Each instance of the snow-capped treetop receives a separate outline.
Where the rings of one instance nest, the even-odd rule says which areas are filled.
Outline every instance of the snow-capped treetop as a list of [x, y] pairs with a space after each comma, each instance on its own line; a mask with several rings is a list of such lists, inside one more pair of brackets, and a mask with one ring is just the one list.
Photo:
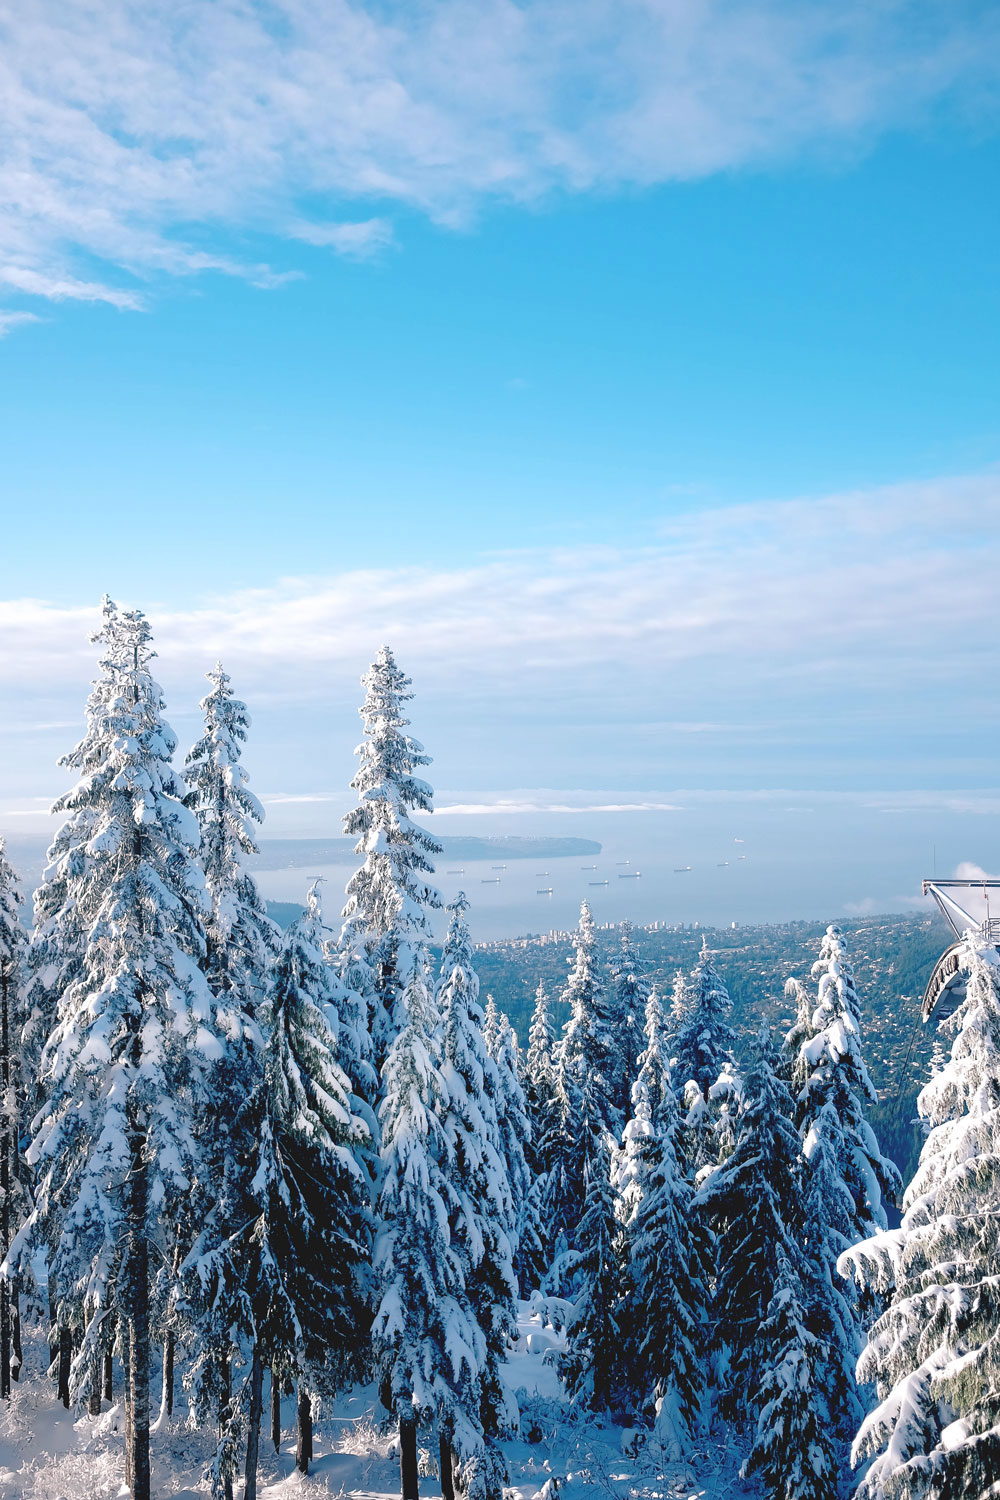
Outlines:
[[430, 763], [420, 744], [405, 732], [408, 722], [402, 707], [411, 697], [409, 680], [399, 669], [389, 648], [384, 645], [362, 681], [367, 693], [360, 711], [366, 737], [356, 751], [361, 763], [351, 785], [359, 793], [359, 804], [343, 818], [345, 833], [358, 837], [355, 849], [364, 862], [348, 883], [343, 917], [363, 938], [375, 978], [379, 1005], [372, 1021], [377, 1061], [381, 1061], [395, 1031], [406, 1022], [402, 1014], [394, 1015], [405, 975], [412, 969], [412, 947], [427, 944], [432, 935], [427, 913], [442, 906], [441, 896], [427, 877], [433, 873], [432, 856], [441, 853], [441, 845], [409, 816], [415, 810], [432, 812], [432, 788], [415, 774], [416, 768]]
[[729, 1019], [732, 1007], [728, 991], [715, 966], [706, 941], [703, 937], [701, 953], [691, 975], [685, 1018], [675, 1038], [672, 1070], [675, 1086], [682, 1096], [688, 1082], [693, 1080], [705, 1099], [709, 1100], [711, 1090], [732, 1060], [733, 1034]]
[[817, 1016], [813, 1019], [817, 1030], [828, 1024], [827, 1017], [834, 1018], [845, 1012], [859, 1020], [860, 1010], [853, 967], [846, 949], [841, 929], [831, 923], [827, 928], [821, 943], [820, 953], [810, 972], [818, 986]]
[[658, 1150], [664, 1132], [676, 1128], [676, 1106], [670, 1082], [668, 1067], [663, 1054], [663, 1015], [658, 992], [654, 984], [650, 989], [645, 1008], [645, 1047], [640, 1056], [637, 1075], [631, 1089], [631, 1116], [623, 1131], [621, 1148], [616, 1152], [612, 1165], [612, 1180], [618, 1196], [617, 1213], [623, 1224], [629, 1224], [638, 1209], [643, 1193], [642, 1176], [654, 1147]]
[[441, 847], [429, 833], [409, 818], [414, 809], [431, 813], [433, 793], [428, 783], [413, 774], [416, 767], [431, 763], [421, 744], [406, 734], [402, 704], [411, 699], [410, 680], [400, 671], [389, 648], [383, 646], [362, 682], [368, 691], [360, 712], [367, 736], [355, 752], [362, 762], [350, 786], [359, 793], [359, 805], [344, 817], [345, 833], [358, 836], [357, 853], [365, 856], [365, 863], [349, 883], [345, 920], [360, 915], [368, 931], [380, 936], [397, 930], [431, 937], [425, 909], [441, 907], [440, 893], [422, 877], [434, 872], [430, 856], [441, 853]]
[[[97, 814], [93, 806], [70, 790], [57, 799], [50, 812], [65, 815], [50, 847], [40, 886], [34, 892], [34, 928], [25, 971], [26, 1019], [24, 1042], [26, 1070], [37, 1079], [41, 1053], [55, 1020], [56, 1003], [80, 971], [87, 935], [96, 911], [86, 876], [94, 860], [87, 847]], [[101, 649], [99, 659], [100, 674], [93, 682], [87, 702], [84, 734], [74, 748], [58, 759], [59, 766], [92, 775], [104, 754], [108, 710], [120, 689], [121, 673], [130, 666], [133, 654], [131, 618], [107, 596], [103, 596], [101, 629], [89, 637]]]
[[559, 1049], [559, 1069], [562, 1088], [569, 1102], [571, 1117], [575, 1119], [584, 1090], [588, 1089], [606, 1127], [612, 1123], [613, 1107], [609, 1092], [608, 1070], [610, 1051], [606, 993], [597, 958], [595, 928], [589, 903], [583, 900], [567, 984], [561, 997], [570, 1010]]
[[555, 1037], [551, 1018], [548, 993], [544, 980], [539, 980], [535, 995], [534, 1005], [529, 1031], [526, 1059], [526, 1078], [529, 1085], [541, 1092], [546, 1083], [551, 1086]]
[[643, 1049], [644, 1018], [646, 1001], [650, 991], [650, 983], [638, 954], [632, 923], [624, 919], [619, 928], [619, 941], [609, 960], [612, 984], [609, 1008], [609, 1079], [612, 1103], [622, 1117], [628, 1113], [631, 1087], [636, 1074], [639, 1056]]
[[205, 732], [186, 756], [187, 804], [196, 814], [201, 835], [200, 862], [204, 871], [212, 909], [207, 924], [207, 970], [211, 982], [220, 987], [236, 989], [245, 1002], [264, 987], [269, 960], [279, 945], [279, 931], [266, 915], [266, 907], [253, 878], [246, 869], [246, 857], [258, 852], [252, 825], [262, 823], [265, 814], [257, 798], [250, 792], [240, 757], [251, 721], [245, 704], [233, 695], [229, 678], [219, 662], [207, 675], [213, 690], [200, 701], [205, 717]]
[[627, 1226], [633, 1219], [642, 1201], [644, 1189], [643, 1184], [644, 1159], [657, 1144], [656, 1128], [653, 1121], [648, 1086], [641, 1077], [633, 1084], [631, 1115], [625, 1126], [620, 1147], [614, 1152], [611, 1163], [611, 1181], [616, 1197], [616, 1214], [621, 1223]]
[[693, 1000], [693, 996], [690, 976], [682, 969], [678, 969], [675, 974], [671, 991], [671, 1000], [664, 1017], [666, 1032], [671, 1038], [678, 1036], [688, 1020]]
[[852, 970], [839, 928], [829, 927], [823, 939], [820, 958], [811, 971], [817, 982], [817, 1000], [807, 1021], [808, 999], [804, 986], [792, 986], [799, 1016], [785, 1040], [786, 1058], [797, 1043], [797, 1055], [790, 1059], [791, 1080], [796, 1099], [796, 1120], [808, 1155], [808, 1139], [818, 1116], [828, 1104], [832, 1106], [834, 1119], [829, 1127], [840, 1132], [844, 1144], [832, 1147], [841, 1164], [840, 1171], [854, 1202], [852, 1239], [861, 1239], [887, 1228], [883, 1199], [896, 1196], [902, 1185], [895, 1165], [884, 1157], [865, 1115], [866, 1107], [878, 1100], [861, 1051], [860, 1006]]
[[645, 1086], [652, 1111], [654, 1115], [664, 1107], [669, 1090], [668, 1064], [664, 1052], [664, 1020], [662, 1004], [656, 984], [649, 987], [644, 1010], [644, 1047], [638, 1059], [637, 1080]]
[[500, 1012], [493, 994], [488, 992], [484, 1012], [483, 1033], [488, 1052], [492, 1056], [494, 1055], [498, 1044], [500, 1024]]
[[901, 1493], [918, 1500], [943, 1495], [987, 1495], [1000, 1469], [1000, 1384], [997, 1376], [1000, 1315], [996, 1290], [1000, 1261], [1000, 1106], [1000, 960], [995, 950], [971, 935], [961, 959], [967, 974], [966, 998], [940, 1026], [951, 1042], [951, 1059], [920, 1092], [917, 1109], [930, 1125], [914, 1178], [906, 1190], [901, 1226], [852, 1247], [841, 1257], [840, 1270], [877, 1294], [894, 1287], [891, 1303], [872, 1328], [859, 1364], [859, 1379], [875, 1382], [880, 1404], [865, 1420], [855, 1441], [855, 1463], [876, 1455], [857, 1492], [865, 1500], [886, 1500]]

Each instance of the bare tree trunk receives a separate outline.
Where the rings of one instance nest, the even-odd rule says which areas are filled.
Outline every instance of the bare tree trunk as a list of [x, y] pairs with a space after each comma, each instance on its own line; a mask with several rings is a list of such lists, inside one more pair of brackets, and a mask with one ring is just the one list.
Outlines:
[[59, 1329], [58, 1382], [58, 1396], [66, 1410], [70, 1405], [70, 1391], [69, 1384], [72, 1355], [72, 1340], [71, 1331], [67, 1325], [61, 1325]]
[[296, 1466], [304, 1474], [309, 1473], [309, 1464], [312, 1457], [312, 1411], [310, 1394], [301, 1381], [298, 1388]]
[[398, 1408], [401, 1490], [402, 1500], [419, 1500], [419, 1486], [415, 1416], [411, 1402], [400, 1403]]
[[175, 1331], [170, 1327], [166, 1334], [163, 1349], [163, 1372], [161, 1406], [168, 1417], [172, 1415], [174, 1403], [175, 1338]]
[[10, 1398], [11, 1392], [11, 1315], [9, 1282], [4, 1280], [0, 1282], [0, 1398]]
[[98, 1349], [93, 1356], [91, 1383], [89, 1398], [89, 1414], [93, 1416], [100, 1415], [102, 1407], [102, 1374], [103, 1356]]
[[455, 1500], [452, 1448], [448, 1436], [442, 1431], [439, 1435], [439, 1464], [442, 1495], [442, 1500]]
[[255, 1344], [252, 1357], [250, 1380], [250, 1398], [245, 1470], [245, 1483], [243, 1500], [257, 1500], [257, 1478], [262, 1408], [263, 1364], [259, 1346]]
[[50, 1269], [48, 1279], [48, 1303], [50, 1330], [50, 1340], [54, 1331], [55, 1341], [49, 1343], [49, 1367], [56, 1365], [56, 1372], [58, 1376], [59, 1340], [58, 1328], [56, 1328], [58, 1308], [58, 1291], [56, 1279]]
[[281, 1424], [281, 1381], [276, 1369], [272, 1364], [270, 1380], [271, 1430], [271, 1437], [276, 1454], [280, 1451], [282, 1431]]
[[[218, 1417], [220, 1438], [224, 1435], [228, 1428], [231, 1417], [231, 1367], [228, 1357], [219, 1361], [220, 1387], [220, 1395]], [[233, 1500], [232, 1476], [228, 1473], [223, 1476], [223, 1500]]]
[[129, 1205], [128, 1287], [129, 1315], [129, 1417], [127, 1439], [132, 1500], [150, 1500], [150, 1449], [149, 1368], [150, 1364], [148, 1230], [148, 1186], [143, 1137], [137, 1121], [132, 1121]]
[[109, 1338], [109, 1343], [105, 1351], [103, 1361], [103, 1368], [104, 1398], [110, 1402], [113, 1402], [113, 1333]]
[[21, 1324], [19, 1290], [19, 1278], [15, 1277], [11, 1283], [12, 1323], [12, 1337], [13, 1353], [12, 1376], [13, 1380], [18, 1381], [23, 1363], [23, 1353], [21, 1339]]

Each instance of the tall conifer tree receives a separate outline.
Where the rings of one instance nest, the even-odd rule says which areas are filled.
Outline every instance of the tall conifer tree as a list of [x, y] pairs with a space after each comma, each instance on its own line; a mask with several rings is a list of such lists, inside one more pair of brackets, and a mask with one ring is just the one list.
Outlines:
[[784, 1047], [791, 1056], [792, 1082], [796, 1097], [796, 1121], [807, 1149], [814, 1122], [825, 1107], [830, 1104], [842, 1138], [831, 1144], [838, 1158], [840, 1174], [853, 1202], [851, 1238], [858, 1241], [887, 1228], [883, 1197], [894, 1199], [901, 1186], [897, 1167], [883, 1155], [866, 1116], [866, 1108], [878, 1101], [861, 1049], [861, 1009], [853, 970], [841, 931], [833, 925], [827, 929], [812, 975], [817, 987], [814, 1007], [810, 1016], [806, 994], [796, 989], [798, 1017]]
[[[416, 1500], [418, 1488], [416, 1426], [444, 1412], [466, 1415], [485, 1359], [485, 1342], [466, 1287], [462, 1259], [451, 1239], [450, 1218], [456, 1206], [452, 1178], [452, 1150], [445, 1123], [449, 1108], [449, 1092], [440, 1066], [441, 1038], [439, 1017], [428, 987], [424, 955], [411, 949], [411, 970], [405, 975], [395, 1014], [401, 1023], [382, 1067], [380, 1108], [382, 1180], [374, 1261], [379, 1289], [374, 1335], [385, 1403], [394, 1413], [399, 1425], [402, 1500]], [[450, 1442], [473, 1446], [474, 1434], [451, 1427]]]
[[855, 1245], [842, 1258], [841, 1269], [889, 1306], [871, 1329], [858, 1368], [859, 1379], [876, 1383], [879, 1404], [863, 1422], [854, 1443], [854, 1462], [871, 1461], [856, 1493], [861, 1500], [942, 1500], [946, 1497], [985, 1497], [995, 1492], [1000, 1466], [1000, 1386], [997, 1350], [1000, 1345], [1000, 1214], [1000, 964], [995, 949], [971, 938], [962, 959], [967, 978], [965, 999], [941, 1027], [952, 1048], [949, 1061], [921, 1091], [917, 1108], [929, 1127], [916, 1172], [905, 1193], [901, 1226]]
[[658, 993], [652, 988], [645, 1004], [645, 1046], [632, 1092], [632, 1114], [626, 1126], [616, 1175], [617, 1213], [623, 1227], [626, 1278], [619, 1313], [623, 1336], [621, 1384], [640, 1409], [657, 1408], [656, 1430], [660, 1443], [684, 1447], [697, 1429], [706, 1376], [703, 1348], [707, 1298], [707, 1247], [700, 1220], [692, 1211], [693, 1190], [687, 1179], [679, 1146], [680, 1126], [676, 1104], [662, 1051], [663, 1015]]
[[404, 706], [411, 698], [410, 681], [398, 667], [391, 651], [384, 645], [362, 681], [367, 693], [360, 711], [366, 737], [356, 751], [361, 761], [351, 785], [359, 795], [359, 803], [344, 819], [345, 833], [357, 837], [356, 852], [364, 861], [348, 884], [344, 941], [348, 948], [362, 942], [374, 980], [373, 1010], [370, 1027], [376, 1068], [380, 1068], [396, 1033], [409, 1023], [402, 997], [420, 953], [432, 936], [427, 912], [441, 907], [441, 897], [430, 882], [433, 856], [441, 852], [439, 844], [411, 818], [413, 811], [432, 812], [432, 788], [415, 773], [430, 762], [420, 743], [407, 734]]
[[194, 860], [198, 826], [183, 802], [184, 787], [169, 766], [176, 739], [162, 718], [162, 693], [150, 674], [150, 630], [143, 615], [128, 611], [99, 637], [110, 653], [104, 659], [106, 695], [99, 697], [79, 765], [83, 778], [61, 805], [88, 827], [85, 876], [89, 930], [81, 964], [61, 1004], [58, 1022], [44, 1050], [46, 1098], [28, 1156], [41, 1169], [34, 1211], [20, 1239], [21, 1245], [45, 1231], [51, 1238], [62, 1320], [81, 1331], [71, 1382], [76, 1390], [98, 1378], [110, 1311], [119, 1308], [128, 1332], [127, 1477], [135, 1500], [149, 1498], [150, 1264], [161, 1248], [161, 1225], [175, 1220], [178, 1203], [197, 1177], [197, 1121], [211, 1070], [225, 1049], [202, 970], [206, 901], [203, 877]]
[[[3, 839], [0, 839], [0, 1263], [6, 1259], [14, 1231], [27, 1208], [20, 1174], [19, 1137], [24, 1110], [21, 1043], [24, 1024], [22, 978], [26, 939], [20, 920], [21, 897], [16, 875], [8, 860]], [[0, 1398], [10, 1398], [12, 1370], [20, 1369], [20, 1336], [16, 1279], [0, 1278]]]
[[[680, 991], [681, 1022], [673, 1040], [671, 1072], [679, 1103], [685, 1107], [686, 1151], [693, 1172], [717, 1163], [725, 1135], [731, 1134], [731, 1099], [738, 1094], [739, 1085], [733, 1057], [732, 1003], [704, 939], [701, 954], [686, 986]], [[675, 985], [675, 1002], [679, 992]]]
[[483, 1033], [484, 1020], [466, 918], [469, 903], [462, 892], [449, 907], [450, 918], [436, 1003], [442, 1018], [442, 1072], [448, 1095], [444, 1121], [452, 1191], [451, 1242], [461, 1261], [466, 1290], [482, 1336], [483, 1354], [478, 1376], [457, 1393], [468, 1406], [463, 1412], [453, 1398], [442, 1411], [442, 1484], [449, 1485], [450, 1449], [456, 1447], [471, 1487], [485, 1497], [499, 1497], [507, 1472], [498, 1440], [511, 1432], [517, 1420], [500, 1373], [510, 1336], [516, 1324], [516, 1285], [513, 1271], [517, 1214], [509, 1167], [506, 1123], [501, 1117], [511, 1085], [502, 1076], [508, 1064], [489, 1055]]
[[777, 1058], [765, 1028], [758, 1036], [746, 1080], [733, 1153], [706, 1179], [696, 1199], [697, 1209], [716, 1236], [716, 1272], [713, 1303], [717, 1358], [725, 1376], [722, 1411], [729, 1418], [744, 1421], [753, 1418], [761, 1333], [777, 1276], [779, 1254], [797, 1259], [801, 1214], [799, 1139], [792, 1122], [793, 1100], [774, 1070]]
[[645, 1047], [644, 1030], [646, 1004], [650, 991], [650, 983], [638, 954], [633, 925], [627, 920], [620, 924], [618, 945], [612, 954], [610, 963], [612, 984], [609, 1023], [609, 1087], [612, 1105], [623, 1120], [629, 1116], [631, 1105], [631, 1090], [638, 1071], [639, 1059]]

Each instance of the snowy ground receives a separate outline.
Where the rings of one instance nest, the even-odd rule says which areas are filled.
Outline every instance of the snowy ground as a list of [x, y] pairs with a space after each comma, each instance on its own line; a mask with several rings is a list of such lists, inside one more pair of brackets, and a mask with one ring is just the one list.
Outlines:
[[[632, 1500], [710, 1500], [755, 1493], [735, 1479], [736, 1458], [723, 1441], [706, 1441], [682, 1462], [654, 1462], [642, 1445], [633, 1453], [633, 1435], [616, 1426], [579, 1418], [567, 1405], [553, 1366], [545, 1359], [555, 1336], [523, 1306], [518, 1347], [506, 1372], [522, 1406], [521, 1438], [506, 1445], [512, 1480], [508, 1500], [535, 1500], [548, 1481], [555, 1479], [559, 1500], [593, 1500], [597, 1495]], [[76, 1418], [56, 1402], [52, 1383], [43, 1372], [44, 1347], [34, 1345], [9, 1409], [0, 1411], [0, 1495], [5, 1500], [113, 1500], [121, 1491], [123, 1452], [119, 1408], [106, 1409], [101, 1418]], [[361, 1500], [398, 1495], [398, 1470], [390, 1433], [381, 1431], [382, 1411], [372, 1390], [356, 1390], [317, 1418], [314, 1460], [309, 1477], [294, 1470], [293, 1402], [287, 1402], [285, 1441], [278, 1455], [262, 1434], [260, 1500]], [[153, 1433], [153, 1493], [157, 1500], [203, 1500], [209, 1489], [203, 1476], [210, 1449], [206, 1435], [189, 1432], [180, 1420]], [[421, 1485], [422, 1500], [441, 1496], [436, 1474], [429, 1466]]]

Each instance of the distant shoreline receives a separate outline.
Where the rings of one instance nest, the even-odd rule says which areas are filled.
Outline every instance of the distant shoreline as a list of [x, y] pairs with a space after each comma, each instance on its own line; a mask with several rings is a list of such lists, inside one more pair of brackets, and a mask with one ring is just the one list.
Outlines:
[[[485, 836], [445, 835], [436, 837], [443, 848], [442, 860], [476, 861], [557, 858], [601, 854], [603, 845], [598, 841], [584, 838], [551, 836]], [[261, 871], [302, 868], [335, 864], [353, 865], [358, 862], [354, 838], [339, 837], [323, 839], [265, 839], [260, 841], [260, 854], [249, 861], [250, 869]]]

